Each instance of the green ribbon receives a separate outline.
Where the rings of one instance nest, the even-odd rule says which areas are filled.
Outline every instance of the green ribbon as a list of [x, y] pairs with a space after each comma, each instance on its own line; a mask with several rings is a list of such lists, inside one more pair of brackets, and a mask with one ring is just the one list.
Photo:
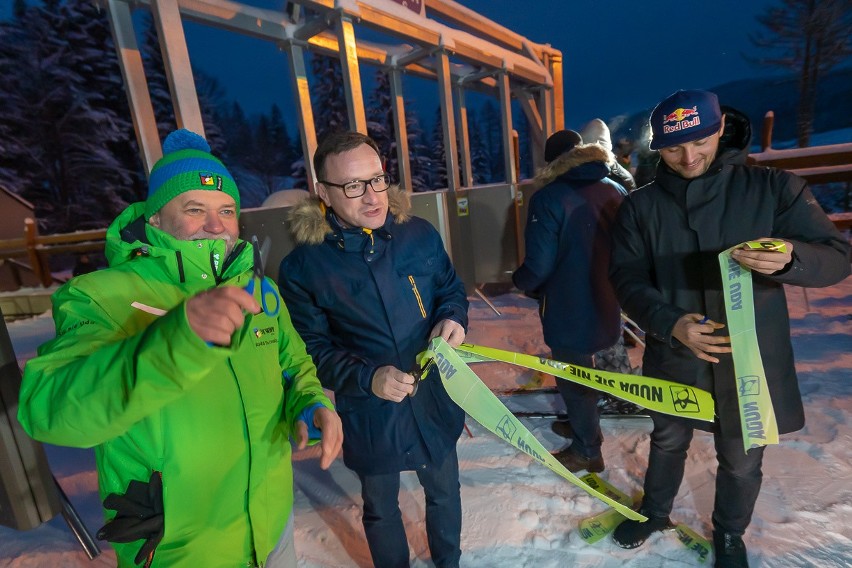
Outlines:
[[734, 260], [730, 252], [743, 246], [737, 245], [719, 254], [718, 258], [722, 276], [726, 318], [731, 341], [744, 451], [779, 442], [778, 428], [762, 362], [757, 338], [754, 312], [752, 278], [751, 271]]
[[605, 494], [591, 487], [564, 467], [502, 403], [465, 363], [457, 352], [439, 337], [432, 340], [429, 350], [420, 356], [420, 361], [432, 356], [439, 371], [444, 388], [450, 397], [472, 418], [484, 427], [508, 443], [588, 493], [606, 503], [628, 518], [645, 522], [647, 518]]
[[553, 375], [558, 378], [576, 383], [605, 393], [653, 411], [675, 416], [713, 422], [715, 411], [713, 397], [709, 392], [693, 387], [661, 379], [592, 369], [535, 356], [511, 352], [493, 348], [463, 343], [456, 350], [467, 363], [498, 361], [512, 364]]

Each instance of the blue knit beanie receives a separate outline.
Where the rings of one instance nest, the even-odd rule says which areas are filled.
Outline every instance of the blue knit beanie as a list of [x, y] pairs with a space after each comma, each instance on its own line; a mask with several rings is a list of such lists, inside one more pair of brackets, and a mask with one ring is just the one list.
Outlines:
[[721, 127], [722, 115], [717, 97], [713, 92], [698, 90], [679, 90], [668, 97], [658, 104], [652, 112], [650, 119], [652, 134], [650, 149], [654, 150], [686, 143], [705, 138], [719, 131]]
[[202, 136], [185, 129], [178, 129], [168, 135], [163, 144], [163, 157], [154, 164], [149, 177], [149, 190], [145, 208], [146, 221], [173, 198], [187, 191], [196, 190], [224, 191], [235, 200], [237, 212], [239, 215], [240, 201], [239, 191], [233, 178], [220, 160], [210, 154], [210, 146]]

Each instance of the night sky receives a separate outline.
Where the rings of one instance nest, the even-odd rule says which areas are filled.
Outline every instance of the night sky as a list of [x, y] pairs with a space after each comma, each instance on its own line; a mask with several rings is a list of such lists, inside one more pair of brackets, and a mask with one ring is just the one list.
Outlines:
[[[780, 0], [719, 0], [712, 2], [641, 1], [547, 0], [462, 0], [462, 4], [538, 43], [548, 43], [563, 52], [566, 126], [577, 129], [593, 117], [608, 119], [623, 113], [632, 113], [649, 107], [679, 88], [708, 88], [738, 79], [775, 74], [779, 71], [747, 63], [742, 53], [756, 53], [748, 36], [759, 29], [755, 16]], [[193, 66], [219, 79], [228, 97], [239, 101], [248, 113], [267, 112], [274, 102], [282, 108], [285, 119], [294, 129], [296, 121], [285, 55], [269, 42], [238, 36], [187, 21], [185, 27]], [[430, 81], [406, 79], [404, 95], [411, 100], [426, 128], [431, 124], [437, 105], [437, 85]], [[278, 10], [283, 6], [283, 0], [249, 0], [250, 4]], [[372, 86], [373, 67], [361, 66], [365, 91]], [[12, 0], [0, 0], [0, 16], [8, 17]], [[366, 34], [356, 26], [356, 38]]]
[[718, 0], [711, 2], [681, 2], [670, 0], [635, 1], [553, 0], [501, 1], [483, 0], [462, 0], [462, 4], [538, 43], [547, 43], [563, 52], [566, 126], [580, 126], [595, 116], [605, 118], [652, 107], [663, 98], [680, 88], [708, 88], [738, 79], [778, 73], [773, 70], [748, 63], [741, 54], [756, 51], [748, 36], [761, 28], [755, 17], [771, 6], [780, 4], [779, 0]]
[[[738, 79], [775, 74], [779, 71], [748, 63], [741, 54], [756, 51], [748, 37], [760, 28], [755, 17], [771, 6], [779, 4], [779, 0], [720, 0], [713, 2], [679, 2], [668, 0], [645, 2], [577, 0], [462, 0], [462, 4], [538, 43], [548, 43], [563, 52], [566, 120], [566, 126], [578, 128], [593, 117], [608, 118], [652, 107], [661, 99], [680, 88], [708, 88]], [[198, 25], [187, 24], [193, 64], [222, 78], [229, 93], [238, 99], [250, 113], [264, 111], [276, 100], [287, 111], [292, 102], [283, 54], [264, 42], [247, 38], [227, 42], [219, 39], [223, 34]], [[437, 85], [426, 81], [413, 81], [404, 87], [406, 98], [411, 99], [426, 127], [432, 121], [437, 103]], [[276, 9], [283, 4], [282, 0], [252, 0], [255, 5]], [[366, 89], [370, 87], [373, 68], [362, 65], [362, 78]], [[234, 53], [251, 53], [250, 66], [246, 67], [246, 58], [234, 57]], [[356, 26], [356, 37], [364, 31]]]

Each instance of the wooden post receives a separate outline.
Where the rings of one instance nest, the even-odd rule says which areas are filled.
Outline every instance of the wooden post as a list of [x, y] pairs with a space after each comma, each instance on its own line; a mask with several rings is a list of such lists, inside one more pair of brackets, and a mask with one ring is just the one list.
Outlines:
[[514, 166], [514, 179], [506, 181], [515, 185], [513, 204], [514, 212], [514, 228], [517, 253], [516, 255], [518, 267], [522, 264], [525, 258], [523, 243], [524, 243], [522, 227], [522, 213], [520, 201], [522, 197], [520, 190], [517, 186], [520, 176], [520, 161], [519, 138], [517, 130], [512, 129], [512, 150]]
[[27, 217], [25, 220], [25, 235], [27, 253], [31, 267], [36, 277], [45, 288], [49, 287], [52, 283], [52, 276], [46, 262], [42, 262], [42, 259], [37, 249], [37, 240], [38, 234], [36, 222], [31, 218]]
[[761, 151], [765, 151], [771, 148], [772, 134], [774, 122], [774, 112], [769, 110], [764, 117], [761, 141]]

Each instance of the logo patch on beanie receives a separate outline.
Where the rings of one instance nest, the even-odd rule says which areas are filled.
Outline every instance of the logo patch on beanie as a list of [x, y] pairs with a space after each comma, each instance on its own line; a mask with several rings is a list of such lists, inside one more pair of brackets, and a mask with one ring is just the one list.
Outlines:
[[199, 173], [200, 182], [202, 186], [214, 186], [214, 175], [210, 173], [201, 172], [203, 173]]
[[[696, 105], [691, 108], [678, 108], [672, 112], [663, 116], [663, 133], [666, 134], [683, 130], [701, 125], [700, 117]], [[694, 117], [690, 121], [689, 117]], [[675, 123], [670, 125], [669, 123]]]

